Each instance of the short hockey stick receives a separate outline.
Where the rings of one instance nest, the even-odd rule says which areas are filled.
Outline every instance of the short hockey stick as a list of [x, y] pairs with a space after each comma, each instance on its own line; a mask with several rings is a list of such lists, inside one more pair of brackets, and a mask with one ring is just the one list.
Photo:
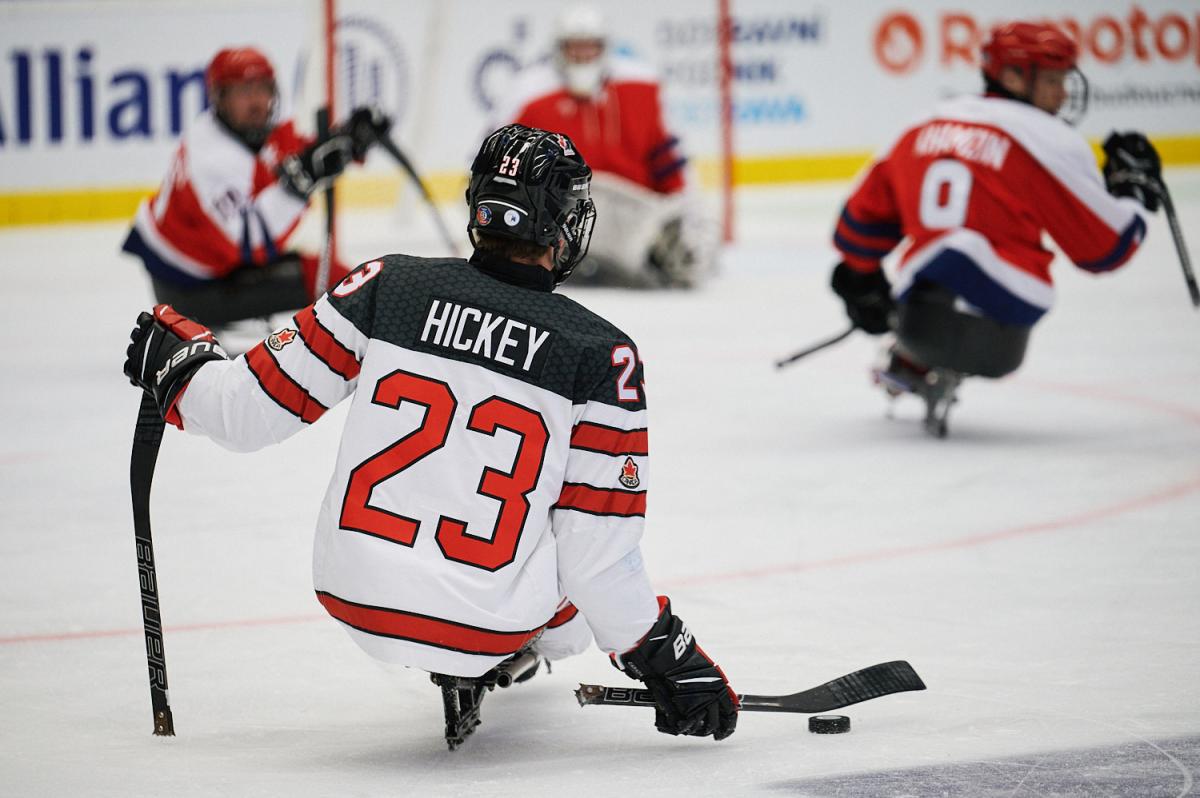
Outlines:
[[1157, 185], [1158, 191], [1180, 261], [1193, 306], [1200, 307], [1200, 288], [1192, 268], [1190, 257], [1170, 194], [1164, 181], [1159, 181]]
[[822, 341], [799, 351], [783, 359], [775, 361], [776, 368], [781, 368], [809, 355], [838, 343], [851, 335], [858, 327], [852, 326], [840, 334]]
[[1178, 255], [1193, 307], [1200, 307], [1200, 288], [1192, 268], [1191, 261], [1171, 196], [1164, 181], [1140, 174], [1124, 172], [1117, 175], [1123, 179], [1141, 186], [1153, 192], [1161, 201]]
[[[813, 714], [826, 712], [895, 693], [925, 690], [926, 686], [908, 662], [902, 660], [883, 663], [850, 673], [821, 685], [789, 695], [770, 696], [766, 695], [738, 694], [742, 711], [803, 713]], [[655, 702], [649, 690], [611, 687], [581, 684], [575, 693], [580, 705], [654, 706]]]
[[148, 671], [154, 722], [154, 735], [174, 736], [173, 718], [169, 702], [165, 657], [150, 521], [149, 502], [154, 471], [164, 428], [164, 422], [153, 396], [148, 393], [143, 393], [134, 435], [131, 458], [130, 477], [135, 536]]
[[384, 131], [378, 135], [378, 142], [399, 164], [407, 173], [416, 185], [429, 208], [440, 236], [452, 255], [459, 257], [458, 248], [446, 227], [434, 200], [427, 186], [415, 169], [412, 163], [389, 136]]
[[[335, 213], [335, 188], [332, 180], [323, 192], [325, 211], [325, 225], [324, 238], [319, 256], [314, 288], [314, 301], [327, 291], [334, 253], [336, 220]], [[322, 139], [329, 135], [331, 122], [328, 107], [322, 107], [316, 111], [316, 125], [318, 138]]]

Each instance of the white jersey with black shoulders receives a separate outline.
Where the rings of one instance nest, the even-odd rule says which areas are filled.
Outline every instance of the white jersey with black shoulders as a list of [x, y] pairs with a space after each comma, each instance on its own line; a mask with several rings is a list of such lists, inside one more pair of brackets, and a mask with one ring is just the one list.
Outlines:
[[326, 410], [353, 393], [336, 465], [318, 520], [314, 549], [314, 583], [318, 599], [364, 649], [377, 658], [442, 673], [478, 676], [534, 639], [546, 627], [568, 622], [579, 610], [604, 652], [623, 652], [633, 647], [656, 619], [659, 609], [640, 556], [649, 472], [645, 397], [636, 344], [623, 332], [553, 289], [550, 271], [475, 254], [470, 261], [390, 255], [364, 264], [317, 302], [239, 359], [205, 364], [194, 376], [178, 406], [185, 428], [235, 450], [252, 450], [282, 440], [320, 418]]

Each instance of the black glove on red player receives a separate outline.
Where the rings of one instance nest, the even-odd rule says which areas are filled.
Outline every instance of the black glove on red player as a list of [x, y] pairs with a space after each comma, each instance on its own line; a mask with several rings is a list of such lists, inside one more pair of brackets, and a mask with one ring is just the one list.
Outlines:
[[370, 148], [389, 132], [392, 122], [377, 106], [360, 106], [355, 108], [348, 119], [336, 131], [347, 135], [351, 142], [351, 155], [355, 161], [362, 162]]
[[318, 190], [326, 186], [342, 173], [354, 157], [354, 141], [351, 136], [343, 132], [333, 132], [319, 139], [297, 154], [284, 159], [277, 168], [281, 183], [286, 190], [302, 199], [306, 199]]
[[209, 360], [227, 360], [228, 356], [216, 341], [208, 328], [179, 314], [169, 305], [156, 305], [152, 314], [143, 312], [139, 316], [131, 337], [123, 370], [133, 384], [153, 395], [163, 419], [181, 428], [182, 423], [175, 406], [181, 393], [198, 368]]
[[882, 334], [891, 330], [890, 317], [895, 313], [896, 305], [891, 295], [891, 285], [882, 271], [860, 272], [841, 262], [835, 268], [832, 275], [831, 285], [834, 291], [845, 302], [847, 315], [855, 326], [872, 335]]
[[299, 153], [282, 161], [277, 170], [284, 188], [301, 199], [306, 199], [342, 174], [351, 161], [362, 163], [369, 149], [390, 131], [391, 120], [375, 106], [360, 106], [353, 111], [348, 119]]
[[1133, 197], [1151, 213], [1158, 209], [1160, 201], [1156, 188], [1161, 185], [1161, 164], [1160, 157], [1151, 143], [1143, 134], [1134, 132], [1120, 134], [1113, 131], [1103, 143], [1105, 158], [1103, 173], [1107, 190], [1115, 196]]
[[674, 735], [713, 736], [716, 741], [730, 736], [735, 730], [739, 703], [723, 672], [699, 647], [685, 624], [672, 614], [669, 599], [659, 596], [660, 616], [636, 648], [619, 657], [614, 655], [613, 663], [631, 677], [643, 681], [654, 697], [656, 705], [656, 728], [661, 732]]

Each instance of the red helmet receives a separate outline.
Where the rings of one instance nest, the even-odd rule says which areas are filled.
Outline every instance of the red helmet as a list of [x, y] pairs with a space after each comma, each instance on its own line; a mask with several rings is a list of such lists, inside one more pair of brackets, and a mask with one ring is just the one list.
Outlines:
[[256, 80], [275, 80], [275, 73], [269, 60], [257, 49], [250, 47], [226, 48], [219, 51], [210, 62], [205, 71], [205, 83], [209, 91], [225, 85]]
[[1077, 44], [1051, 24], [1038, 24], [1023, 22], [1015, 22], [993, 28], [990, 39], [982, 46], [983, 73], [990, 78], [997, 81], [1002, 70], [1008, 66], [1023, 70], [1032, 67], [1067, 70], [1075, 68], [1078, 52]]

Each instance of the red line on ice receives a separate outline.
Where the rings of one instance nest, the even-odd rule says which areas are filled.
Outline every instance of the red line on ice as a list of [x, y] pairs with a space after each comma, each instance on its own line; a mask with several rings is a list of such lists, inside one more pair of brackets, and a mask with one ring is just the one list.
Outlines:
[[1021, 380], [1019, 384], [1040, 390], [1120, 403], [1155, 411], [1175, 416], [1194, 424], [1200, 424], [1200, 410], [1172, 403], [1126, 393], [1099, 386], [1076, 385], [1039, 380]]
[[[243, 627], [270, 626], [311, 622], [322, 619], [324, 615], [313, 614], [300, 616], [286, 616], [270, 618], [244, 619], [167, 626], [163, 629], [165, 634], [173, 634], [182, 632], [203, 631]], [[7, 644], [66, 641], [88, 639], [141, 635], [145, 630], [141, 627], [136, 628], [36, 634], [0, 637], [0, 645]]]
[[[1200, 476], [1153, 492], [1099, 508], [1045, 521], [1029, 523], [982, 534], [967, 536], [930, 544], [888, 548], [820, 560], [804, 561], [765, 568], [707, 574], [663, 580], [661, 584], [672, 588], [760, 578], [786, 574], [835, 568], [978, 546], [1006, 540], [1067, 529], [1168, 502], [1200, 491]], [[200, 631], [305, 623], [320, 620], [324, 615], [304, 615], [254, 619], [243, 619], [173, 626], [163, 629], [166, 634]], [[0, 645], [12, 644], [67, 641], [143, 634], [143, 628], [36, 634], [0, 637]]]
[[662, 580], [664, 585], [675, 587], [759, 578], [791, 573], [826, 569], [984, 545], [995, 542], [1082, 526], [1094, 521], [1103, 520], [1177, 499], [1200, 490], [1200, 476], [1154, 492], [1100, 508], [1045, 521], [1025, 524], [988, 533], [967, 536], [929, 544], [888, 548], [820, 560], [804, 561], [763, 568]]
[[[978, 546], [995, 542], [1068, 529], [1179, 499], [1200, 490], [1200, 475], [1191, 479], [1136, 497], [1102, 507], [1044, 521], [1024, 524], [987, 533], [966, 536], [935, 543], [882, 549], [820, 560], [804, 561], [765, 568], [707, 574], [662, 580], [664, 586], [676, 587], [760, 578], [777, 575], [842, 567]], [[1024, 384], [1035, 389], [1082, 396], [1136, 406], [1172, 415], [1200, 425], [1200, 411], [1183, 406], [1101, 388], [1040, 381], [1029, 381]], [[327, 616], [310, 615], [222, 621], [165, 627], [164, 632], [170, 634], [185, 632], [280, 625], [313, 622]], [[144, 634], [144, 629], [139, 628], [0, 636], [0, 645], [66, 641], [136, 635]]]
[[[1076, 527], [1177, 499], [1200, 490], [1200, 476], [1145, 495], [1095, 509], [1041, 522], [1033, 522], [988, 533], [966, 536], [936, 543], [883, 549], [827, 559], [793, 563], [764, 568], [663, 580], [663, 584], [672, 587], [766, 577], [774, 575], [839, 567], [983, 545], [994, 542]], [[1034, 380], [1022, 380], [1020, 384], [1039, 390], [1072, 395], [1129, 405], [1172, 415], [1194, 424], [1200, 424], [1200, 410], [1180, 405], [1100, 387]]]

